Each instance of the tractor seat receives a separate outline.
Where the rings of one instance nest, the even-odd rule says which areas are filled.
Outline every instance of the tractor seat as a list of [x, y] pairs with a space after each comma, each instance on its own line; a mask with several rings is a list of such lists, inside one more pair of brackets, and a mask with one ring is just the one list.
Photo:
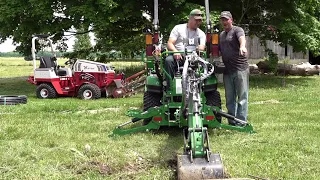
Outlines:
[[39, 68], [52, 68], [50, 67], [56, 68], [56, 61], [54, 57], [48, 56], [41, 56], [40, 59], [40, 64]]
[[59, 70], [55, 71], [58, 76], [66, 76], [67, 75], [67, 71], [62, 69], [57, 69]]
[[67, 70], [59, 69], [59, 67], [56, 62], [56, 58], [51, 56], [44, 56], [40, 57], [40, 64], [39, 68], [53, 68], [55, 72], [58, 76], [66, 76], [67, 72], [65, 71]]

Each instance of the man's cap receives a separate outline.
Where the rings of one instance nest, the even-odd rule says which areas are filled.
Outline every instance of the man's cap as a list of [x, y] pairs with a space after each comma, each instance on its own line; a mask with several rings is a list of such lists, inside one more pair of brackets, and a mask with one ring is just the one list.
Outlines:
[[224, 11], [222, 12], [221, 13], [220, 18], [223, 18], [232, 19], [232, 14], [228, 11]]
[[201, 19], [202, 20], [203, 19], [202, 14], [202, 13], [199, 9], [195, 9], [191, 11], [189, 16], [191, 17], [191, 16], [195, 18], [196, 19]]

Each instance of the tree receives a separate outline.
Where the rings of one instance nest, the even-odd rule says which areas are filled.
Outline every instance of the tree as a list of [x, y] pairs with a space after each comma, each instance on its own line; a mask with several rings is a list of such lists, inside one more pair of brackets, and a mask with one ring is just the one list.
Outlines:
[[74, 56], [78, 58], [87, 59], [88, 54], [89, 55], [92, 48], [92, 47], [89, 34], [87, 33], [81, 33], [88, 31], [84, 28], [82, 27], [77, 31], [78, 33], [76, 35], [75, 44], [73, 46], [73, 52]]
[[[85, 34], [78, 34], [76, 35], [75, 44], [73, 46], [73, 50], [75, 51], [87, 49], [93, 48], [92, 47], [89, 34], [87, 33]], [[83, 32], [83, 29], [79, 29], [82, 30]]]
[[[142, 11], [153, 16], [153, 0], [147, 0], [66, 0], [62, 1], [54, 0], [31, 0], [27, 1], [13, 0], [2, 0], [0, 3], [0, 41], [4, 41], [7, 37], [12, 37], [15, 43], [22, 42], [17, 50], [25, 54], [30, 53], [31, 39], [31, 34], [54, 34], [54, 41], [61, 40], [63, 33], [67, 31], [73, 26], [78, 30], [81, 26], [86, 27], [93, 26], [90, 31], [94, 32], [98, 39], [96, 50], [108, 51], [113, 49], [122, 51], [125, 50], [135, 51], [144, 47], [144, 40], [141, 32], [144, 27], [152, 23], [142, 16]], [[268, 39], [291, 45], [297, 50], [304, 50], [309, 49], [317, 52], [320, 48], [320, 25], [319, 20], [320, 4], [319, 0], [230, 0], [226, 2], [225, 0], [210, 0], [210, 7], [211, 11], [231, 10], [236, 23], [240, 25], [245, 24], [249, 24], [250, 34], [254, 34], [263, 39]], [[204, 1], [192, 0], [159, 0], [159, 13], [161, 32], [166, 35], [169, 33], [173, 25], [186, 20], [189, 12], [192, 8], [204, 5]]]

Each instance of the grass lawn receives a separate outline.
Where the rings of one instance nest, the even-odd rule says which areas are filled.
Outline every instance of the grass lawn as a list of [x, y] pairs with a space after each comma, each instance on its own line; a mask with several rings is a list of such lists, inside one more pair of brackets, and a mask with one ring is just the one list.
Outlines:
[[[124, 122], [130, 120], [125, 114], [128, 109], [142, 106], [142, 94], [123, 99], [101, 99], [93, 101], [86, 101], [75, 98], [62, 98], [45, 100], [36, 98], [35, 93], [36, 87], [26, 82], [26, 78], [32, 70], [32, 65], [28, 62], [18, 59], [0, 58], [0, 95], [15, 95], [23, 94], [28, 96], [28, 104], [13, 106], [0, 106], [0, 179], [147, 179], [176, 179], [176, 155], [182, 153], [183, 147], [183, 141], [182, 130], [178, 129], [163, 130], [155, 132], [148, 132], [116, 137], [109, 137], [115, 127]], [[210, 144], [213, 152], [220, 152], [226, 171], [230, 177], [250, 177], [249, 175], [272, 179], [320, 179], [320, 140], [319, 105], [320, 77], [287, 77], [286, 82], [286, 87], [281, 87], [282, 77], [272, 76], [260, 76], [256, 75], [250, 77], [249, 110], [249, 120], [257, 133], [249, 134], [233, 131], [215, 130], [209, 130]], [[224, 110], [224, 90], [222, 84], [219, 88], [222, 97]]]
[[[15, 77], [28, 76], [32, 74], [33, 74], [33, 66], [32, 61], [25, 61], [23, 57], [19, 58], [14, 58], [0, 57], [0, 78]], [[142, 62], [127, 62], [118, 61], [109, 63], [115, 68], [117, 72], [121, 72], [123, 71], [127, 72], [127, 76], [129, 76], [136, 72], [142, 70], [144, 66]], [[58, 64], [65, 67], [64, 62], [68, 60], [69, 59], [58, 59]], [[38, 62], [40, 61], [36, 61], [36, 66], [38, 67], [40, 63]]]

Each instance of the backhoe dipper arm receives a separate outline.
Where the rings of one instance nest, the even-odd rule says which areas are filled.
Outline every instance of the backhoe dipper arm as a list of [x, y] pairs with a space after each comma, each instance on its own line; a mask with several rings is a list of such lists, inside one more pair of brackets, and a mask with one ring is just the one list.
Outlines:
[[[188, 124], [188, 133], [185, 134], [185, 152], [190, 155], [191, 163], [193, 160], [193, 158], [200, 157], [206, 157], [207, 160], [209, 160], [210, 151], [207, 133], [207, 128], [203, 126], [203, 116], [200, 110], [202, 107], [201, 101], [199, 84], [205, 79], [209, 77], [214, 71], [214, 67], [213, 66], [209, 72], [208, 68], [211, 64], [207, 62], [200, 58], [195, 51], [191, 55], [187, 55], [186, 58], [182, 74], [183, 99], [183, 103], [184, 103], [182, 112], [184, 117], [186, 117]], [[201, 69], [202, 71], [198, 70]]]

